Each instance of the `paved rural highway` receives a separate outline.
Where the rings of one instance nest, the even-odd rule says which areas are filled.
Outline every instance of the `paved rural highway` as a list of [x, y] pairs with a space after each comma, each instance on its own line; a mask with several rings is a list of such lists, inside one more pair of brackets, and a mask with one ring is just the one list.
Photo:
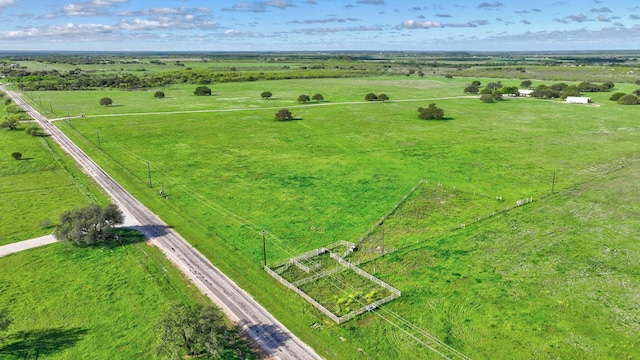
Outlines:
[[260, 345], [270, 358], [279, 359], [322, 359], [313, 350], [290, 332], [247, 293], [241, 289], [177, 233], [129, 193], [105, 172], [64, 134], [16, 93], [5, 89], [3, 84], [0, 88], [4, 91], [34, 119], [38, 122], [45, 132], [51, 135], [64, 151], [74, 158], [86, 173], [102, 186], [123, 211], [137, 220], [139, 230], [156, 244], [176, 266], [180, 269], [234, 321], [254, 340]]

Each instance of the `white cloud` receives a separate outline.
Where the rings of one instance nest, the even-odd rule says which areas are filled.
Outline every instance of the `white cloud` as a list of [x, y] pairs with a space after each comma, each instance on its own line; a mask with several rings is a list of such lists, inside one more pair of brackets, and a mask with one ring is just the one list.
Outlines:
[[16, 0], [0, 0], [0, 9], [14, 4], [18, 1]]
[[70, 16], [93, 16], [99, 14], [102, 10], [110, 8], [116, 4], [129, 2], [127, 0], [94, 0], [87, 2], [80, 2], [70, 3], [62, 7], [65, 15]]
[[421, 21], [410, 19], [411, 20], [406, 20], [401, 23], [398, 27], [398, 28], [405, 29], [420, 29], [439, 28], [443, 27], [442, 23], [438, 22], [426, 21]]

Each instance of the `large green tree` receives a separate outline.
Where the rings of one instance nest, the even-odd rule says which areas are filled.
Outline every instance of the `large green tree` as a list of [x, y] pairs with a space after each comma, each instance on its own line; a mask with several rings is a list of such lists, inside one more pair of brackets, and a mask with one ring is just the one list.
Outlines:
[[218, 359], [222, 357], [226, 341], [224, 335], [227, 331], [219, 311], [213, 306], [207, 306], [201, 305], [193, 307], [188, 307], [184, 305], [173, 305], [155, 327], [160, 335], [157, 347], [158, 353], [173, 359], [195, 358]]
[[106, 241], [112, 238], [114, 234], [114, 229], [116, 225], [122, 224], [124, 220], [124, 216], [121, 210], [114, 204], [108, 204], [103, 208], [95, 204], [94, 204], [68, 211], [63, 213], [60, 218], [60, 223], [55, 229], [54, 234], [58, 240], [69, 241], [77, 245], [93, 244]]
[[297, 102], [305, 103], [311, 100], [309, 96], [305, 94], [301, 94], [298, 98]]

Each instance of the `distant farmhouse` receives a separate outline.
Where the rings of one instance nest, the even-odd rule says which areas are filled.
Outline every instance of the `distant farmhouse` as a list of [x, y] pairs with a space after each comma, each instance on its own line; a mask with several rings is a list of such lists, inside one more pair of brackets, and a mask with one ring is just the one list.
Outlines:
[[566, 102], [568, 103], [575, 104], [587, 104], [592, 102], [590, 97], [574, 97], [570, 96], [566, 98]]
[[531, 93], [535, 90], [524, 89], [526, 90], [520, 89], [518, 91], [518, 96], [526, 97], [531, 95]]

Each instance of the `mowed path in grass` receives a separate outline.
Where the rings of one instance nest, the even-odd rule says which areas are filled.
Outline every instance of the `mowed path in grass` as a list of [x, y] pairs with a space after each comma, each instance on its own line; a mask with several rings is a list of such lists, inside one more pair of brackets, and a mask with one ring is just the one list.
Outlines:
[[[246, 108], [217, 109], [199, 110], [171, 111], [148, 112], [130, 113], [120, 113], [93, 115], [84, 117], [82, 116], [64, 117], [60, 118], [50, 119], [50, 121], [60, 121], [67, 120], [70, 118], [74, 119], [112, 117], [127, 116], [156, 115], [185, 114], [211, 113], [222, 112], [260, 111], [265, 110], [278, 110], [282, 108], [282, 106], [276, 107]], [[310, 103], [287, 106], [287, 108], [306, 108], [316, 106], [341, 106], [376, 103], [377, 102], [364, 101], [330, 102], [320, 101], [322, 102], [313, 102], [308, 102]], [[384, 102], [390, 103], [397, 102], [421, 102], [456, 99], [469, 99], [478, 98], [478, 96], [453, 96], [451, 97], [428, 98], [420, 99], [411, 99], [389, 100]]]

